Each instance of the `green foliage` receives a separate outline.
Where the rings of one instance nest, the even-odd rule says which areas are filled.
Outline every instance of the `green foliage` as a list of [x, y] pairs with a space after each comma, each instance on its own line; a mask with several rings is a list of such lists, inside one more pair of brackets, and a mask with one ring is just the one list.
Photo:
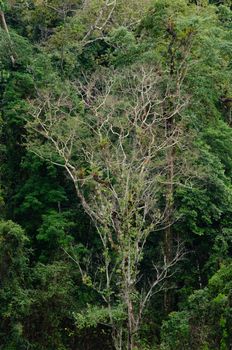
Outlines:
[[0, 3], [0, 10], [2, 11], [6, 11], [8, 7], [8, 4], [6, 0], [1, 0]]
[[189, 349], [190, 330], [189, 321], [189, 315], [187, 312], [183, 311], [181, 312], [173, 312], [169, 315], [169, 319], [163, 323], [161, 334], [163, 341], [161, 348], [161, 349], [168, 350], [174, 350]]
[[[11, 221], [0, 221], [0, 240], [1, 244], [0, 253], [0, 276], [1, 280], [0, 291], [0, 301], [1, 299], [0, 315], [1, 319], [0, 324], [0, 334], [1, 344], [4, 348], [9, 349], [13, 346], [21, 346], [24, 342], [22, 338], [22, 315], [27, 314], [32, 302], [29, 291], [26, 287], [25, 280], [29, 272], [28, 263], [29, 258], [27, 244], [28, 246], [29, 241], [21, 227]], [[8, 330], [10, 337], [8, 338], [4, 337], [4, 330]]]
[[[81, 191], [87, 199], [98, 204], [102, 194], [107, 199], [101, 211], [111, 203], [107, 179], [113, 188], [124, 194], [126, 186], [119, 187], [122, 182], [119, 162], [109, 174], [105, 167], [108, 149], [110, 161], [114, 160], [117, 130], [128, 130], [126, 111], [130, 109], [132, 115], [138, 106], [132, 103], [136, 89], [140, 86], [139, 69], [153, 68], [160, 82], [158, 89], [161, 97], [178, 90], [180, 95], [164, 100], [165, 109], [169, 110], [180, 97], [186, 105], [175, 117], [176, 133], [181, 133], [181, 142], [175, 146], [174, 167], [172, 238], [185, 242], [187, 254], [166, 286], [171, 288], [172, 302], [169, 311], [163, 303], [163, 291], [151, 299], [136, 337], [136, 348], [145, 350], [152, 347], [167, 350], [229, 349], [231, 342], [232, 313], [231, 306], [232, 199], [231, 88], [232, 13], [230, 0], [150, 0], [117, 0], [114, 8], [114, 1], [38, 0], [0, 1], [0, 10], [4, 11], [9, 33], [0, 28], [0, 161], [0, 336], [0, 350], [38, 350], [111, 349], [113, 335], [109, 309], [105, 306], [107, 298], [111, 298], [111, 317], [126, 333], [128, 325], [125, 306], [118, 305], [118, 299], [122, 298], [122, 269], [118, 268], [124, 253], [110, 248], [103, 250], [101, 238], [108, 232], [112, 219], [100, 232], [103, 236], [99, 237], [92, 222], [76, 199], [74, 187], [62, 168], [49, 162], [59, 163], [61, 157], [53, 152], [51, 147], [40, 137], [41, 156], [45, 155], [46, 160], [35, 154], [37, 141], [25, 128], [26, 122], [31, 121], [35, 108], [33, 101], [37, 97], [40, 109], [60, 114], [59, 122], [50, 126], [55, 140], [61, 133], [64, 140], [71, 132], [79, 141], [73, 144], [72, 164], [78, 164], [78, 178], [82, 180]], [[131, 294], [137, 312], [144, 287], [154, 276], [153, 261], [158, 261], [164, 244], [163, 227], [159, 227], [149, 239], [134, 271], [139, 271], [138, 283]], [[124, 247], [135, 243], [136, 231], [134, 226], [144, 224], [139, 211], [124, 221], [124, 229], [129, 222], [130, 228], [124, 236]], [[157, 211], [162, 212], [166, 204], [166, 168], [157, 182]], [[133, 142], [140, 137], [144, 147], [150, 139], [141, 126], [134, 130], [129, 142], [121, 139], [128, 155], [133, 155]], [[103, 82], [117, 78], [106, 100], [105, 109], [89, 109], [99, 90], [100, 102], [106, 87]], [[133, 194], [141, 185], [138, 171], [134, 171], [135, 184], [131, 184], [128, 201], [120, 202], [120, 208], [130, 211], [134, 202]], [[116, 134], [111, 138], [103, 133], [96, 143], [94, 136], [103, 118]], [[107, 258], [112, 272], [110, 278], [114, 288], [103, 289], [106, 269], [101, 262]], [[154, 156], [154, 176], [162, 168], [165, 155]], [[96, 156], [88, 165], [82, 151], [87, 144]], [[129, 94], [127, 87], [132, 81], [127, 71], [134, 73], [134, 80]], [[129, 257], [134, 261], [138, 247], [134, 246], [134, 253]], [[161, 128], [155, 137], [160, 138], [165, 128]], [[30, 151], [25, 145], [27, 137], [31, 143]], [[149, 232], [151, 215], [146, 221]], [[95, 190], [102, 184], [102, 193]], [[144, 106], [144, 111], [152, 107], [148, 104]], [[16, 61], [12, 65], [12, 54]]]
[[74, 225], [74, 223], [70, 222], [68, 222], [69, 217], [67, 215], [58, 213], [55, 211], [51, 211], [46, 214], [47, 215], [42, 216], [42, 218], [43, 222], [38, 231], [37, 239], [39, 240], [43, 240], [45, 242], [50, 243], [56, 246], [63, 245], [67, 245], [72, 238], [72, 237], [67, 235], [68, 229]]
[[[231, 338], [230, 332], [231, 326], [231, 305], [230, 301], [231, 295], [231, 264], [224, 265], [218, 271], [209, 281], [208, 286], [204, 289], [196, 291], [189, 298], [186, 310], [179, 312], [170, 314], [169, 320], [164, 322], [162, 329], [163, 348], [166, 349], [203, 349], [207, 348], [228, 349]], [[177, 343], [175, 343], [175, 339], [177, 339]]]
[[[101, 307], [97, 306], [91, 306], [89, 304], [87, 310], [83, 311], [83, 313], [75, 313], [74, 316], [77, 328], [79, 329], [94, 328], [98, 326], [100, 324], [106, 324], [104, 325], [110, 324], [109, 314], [109, 310], [106, 308]], [[111, 311], [111, 316], [115, 321], [116, 322], [121, 322], [126, 319], [125, 311], [121, 305], [114, 307]]]
[[1, 249], [0, 253], [1, 259], [1, 267], [2, 271], [1, 276], [1, 280], [4, 281], [4, 278], [7, 278], [11, 276], [11, 274], [16, 274], [19, 278], [24, 277], [17, 273], [17, 268], [21, 270], [25, 268], [27, 262], [27, 258], [25, 255], [25, 244], [28, 243], [28, 239], [25, 235], [21, 227], [18, 225], [10, 221], [5, 222], [1, 220], [0, 225], [0, 231]]

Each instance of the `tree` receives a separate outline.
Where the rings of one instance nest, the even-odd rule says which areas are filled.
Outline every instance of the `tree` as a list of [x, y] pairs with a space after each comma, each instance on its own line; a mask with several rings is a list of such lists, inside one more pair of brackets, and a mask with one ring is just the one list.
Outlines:
[[[0, 277], [1, 281], [0, 288], [0, 296], [1, 302], [0, 313], [1, 317], [0, 326], [1, 330], [0, 332], [1, 344], [5, 347], [11, 343], [12, 346], [19, 347], [25, 344], [21, 336], [22, 334], [22, 315], [27, 313], [31, 303], [31, 300], [29, 296], [29, 291], [27, 290], [25, 281], [29, 270], [29, 266], [28, 262], [29, 258], [29, 251], [27, 245], [29, 240], [20, 226], [10, 221], [0, 221], [0, 238], [1, 242], [0, 255]], [[11, 334], [10, 339], [4, 336], [4, 331], [8, 331], [8, 334]]]
[[0, 24], [2, 28], [5, 32], [8, 40], [8, 44], [10, 47], [11, 54], [10, 57], [12, 65], [14, 66], [15, 62], [15, 58], [13, 52], [11, 51], [13, 51], [11, 38], [8, 27], [5, 17], [5, 15], [4, 11], [7, 5], [5, 1], [1, 1], [0, 4]]
[[[71, 178], [83, 207], [95, 224], [102, 243], [104, 265], [98, 269], [101, 275], [99, 285], [94, 286], [101, 294], [107, 306], [109, 319], [113, 332], [116, 349], [122, 349], [126, 342], [128, 350], [134, 349], [144, 311], [156, 288], [163, 289], [164, 281], [170, 274], [170, 269], [181, 259], [182, 253], [179, 245], [172, 259], [164, 253], [164, 264], [154, 266], [155, 272], [152, 280], [146, 288], [138, 293], [137, 284], [140, 278], [140, 264], [142, 260], [147, 237], [158, 228], [165, 224], [167, 217], [167, 207], [160, 206], [162, 187], [166, 183], [167, 149], [180, 143], [182, 131], [181, 118], [171, 133], [167, 132], [166, 123], [171, 118], [178, 117], [186, 104], [186, 99], [178, 88], [173, 94], [168, 82], [164, 81], [165, 73], [144, 64], [128, 70], [114, 71], [114, 75], [104, 72], [107, 78], [97, 75], [91, 76], [85, 84], [78, 84], [75, 88], [86, 107], [84, 117], [77, 110], [70, 96], [64, 94], [59, 97], [46, 91], [39, 96], [39, 100], [32, 102], [34, 111], [32, 120], [28, 122], [28, 131], [33, 134], [29, 144], [29, 149], [42, 157], [49, 158], [53, 163], [64, 167]], [[128, 332], [123, 332], [124, 322], [118, 325], [113, 318], [113, 306], [116, 302], [124, 309]], [[57, 159], [43, 146], [44, 138], [49, 142], [48, 147], [53, 146]], [[39, 135], [35, 140], [35, 131]], [[90, 279], [90, 284], [95, 283]]]
[[231, 342], [231, 331], [230, 333], [232, 319], [231, 316], [231, 262], [226, 262], [210, 279], [208, 285], [204, 289], [196, 290], [189, 298], [187, 304], [183, 310], [179, 312], [175, 312], [171, 313], [168, 320], [164, 322], [162, 330], [162, 349], [168, 350], [187, 349], [213, 348], [222, 350], [230, 348]]

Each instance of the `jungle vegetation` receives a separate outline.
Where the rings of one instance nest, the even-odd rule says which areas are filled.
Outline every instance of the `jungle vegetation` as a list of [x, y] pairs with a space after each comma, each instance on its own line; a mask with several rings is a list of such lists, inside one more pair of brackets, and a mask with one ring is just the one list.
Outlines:
[[0, 0], [0, 281], [0, 350], [230, 350], [232, 345], [232, 0]]

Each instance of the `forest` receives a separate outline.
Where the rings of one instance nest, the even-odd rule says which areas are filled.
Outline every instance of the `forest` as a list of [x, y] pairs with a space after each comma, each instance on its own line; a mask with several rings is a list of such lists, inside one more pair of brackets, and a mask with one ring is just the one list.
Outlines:
[[0, 350], [232, 350], [232, 0], [0, 0], [0, 299]]

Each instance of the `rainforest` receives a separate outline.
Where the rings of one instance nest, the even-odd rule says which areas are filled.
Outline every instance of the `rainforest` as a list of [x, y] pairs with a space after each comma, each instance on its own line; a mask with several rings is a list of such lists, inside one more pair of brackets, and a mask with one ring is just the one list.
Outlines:
[[232, 350], [232, 0], [0, 0], [0, 350]]

